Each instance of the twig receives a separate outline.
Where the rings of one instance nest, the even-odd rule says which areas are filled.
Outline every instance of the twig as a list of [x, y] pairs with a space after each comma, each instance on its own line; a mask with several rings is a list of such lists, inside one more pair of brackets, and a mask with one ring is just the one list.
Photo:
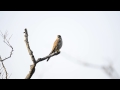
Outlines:
[[[3, 34], [0, 30], [2, 38], [4, 39], [4, 43], [6, 43], [6, 45], [7, 45], [12, 49], [9, 56], [6, 58], [2, 59], [0, 55], [0, 60], [2, 64], [2, 66], [5, 72], [6, 76], [5, 78], [8, 79], [8, 74], [4, 64], [3, 61], [9, 59], [7, 58], [11, 58], [13, 52], [13, 48], [7, 39], [7, 34], [8, 36], [7, 30], [3, 36]], [[3, 79], [4, 71], [3, 73], [2, 77]], [[10, 40], [10, 39], [12, 36], [8, 39]], [[2, 72], [2, 71], [1, 70], [1, 72]]]
[[[120, 79], [120, 76], [119, 75], [113, 67], [114, 66], [108, 65], [110, 66], [103, 66], [102, 68], [106, 73], [107, 74], [113, 79]], [[115, 74], [115, 75], [114, 76], [114, 74]]]
[[[94, 68], [101, 69], [104, 71], [105, 71], [106, 74], [110, 77], [116, 79], [120, 79], [120, 76], [119, 75], [114, 68], [113, 69], [111, 62], [108, 66], [102, 65], [98, 66], [100, 65], [96, 65], [94, 64], [81, 61], [78, 59], [74, 58], [68, 54], [64, 52], [62, 52], [66, 55], [63, 57], [65, 57], [70, 60], [70, 58], [72, 62], [74, 59], [74, 62], [80, 65], [84, 65], [85, 66]], [[115, 73], [116, 76], [114, 76]], [[72, 61], [72, 59], [73, 59], [73, 60]]]
[[8, 41], [10, 41], [10, 40], [12, 36], [13, 35], [11, 35]]
[[8, 74], [6, 69], [3, 63], [3, 61], [1, 62], [3, 67], [5, 71], [6, 77], [5, 78], [7, 79]]
[[3, 60], [0, 61], [3, 61], [7, 59], [11, 58], [12, 54], [12, 52], [15, 50], [12, 49], [10, 53], [10, 56], [6, 57], [8, 58], [4, 58]]
[[13, 48], [9, 42], [6, 37], [7, 37], [7, 31], [4, 36], [3, 34], [0, 30], [1, 34], [1, 36], [2, 36], [4, 40], [4, 44], [5, 42], [7, 46], [8, 45], [11, 49], [10, 55], [7, 57], [1, 60], [2, 61], [7, 60], [5, 59], [11, 58], [13, 51], [14, 51]]
[[[1, 61], [2, 65], [2, 66], [1, 70], [3, 68], [5, 72], [6, 76], [5, 78], [7, 79], [8, 74], [4, 64], [3, 61]], [[0, 61], [2, 59], [0, 55]]]

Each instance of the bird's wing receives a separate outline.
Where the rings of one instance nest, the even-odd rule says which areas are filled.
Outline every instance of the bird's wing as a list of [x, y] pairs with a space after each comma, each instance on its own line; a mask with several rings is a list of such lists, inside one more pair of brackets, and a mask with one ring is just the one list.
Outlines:
[[56, 48], [59, 41], [59, 39], [56, 39], [53, 45], [53, 46], [52, 50], [50, 54], [54, 52], [55, 48]]

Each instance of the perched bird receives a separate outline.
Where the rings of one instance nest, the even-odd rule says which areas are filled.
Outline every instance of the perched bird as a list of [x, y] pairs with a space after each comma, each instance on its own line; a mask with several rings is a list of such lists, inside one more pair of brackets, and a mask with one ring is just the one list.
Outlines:
[[[57, 38], [54, 43], [53, 46], [52, 50], [49, 55], [56, 52], [59, 52], [60, 48], [61, 50], [62, 44], [63, 44], [61, 35], [57, 35]], [[48, 61], [50, 58], [47, 59], [47, 60]]]

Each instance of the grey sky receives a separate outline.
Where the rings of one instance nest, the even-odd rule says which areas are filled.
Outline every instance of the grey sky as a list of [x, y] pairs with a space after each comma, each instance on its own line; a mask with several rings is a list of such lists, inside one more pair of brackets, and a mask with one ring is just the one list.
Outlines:
[[[63, 46], [61, 50], [61, 54], [51, 58], [48, 62], [44, 61], [37, 64], [36, 71], [32, 78], [110, 78], [103, 70], [96, 68], [87, 67], [83, 66], [82, 65], [77, 63], [76, 60], [87, 62], [100, 66], [101, 65], [107, 65], [109, 61], [112, 61], [114, 67], [119, 74], [120, 76], [120, 65], [119, 67], [120, 59], [120, 12], [118, 11], [0, 11], [0, 30], [4, 33], [7, 29], [9, 33], [9, 37], [12, 33], [13, 35], [10, 41], [10, 42], [14, 49], [14, 52], [11, 58], [4, 62], [7, 69], [9, 73], [13, 73], [12, 74], [11, 78], [25, 78], [25, 77], [28, 73], [30, 69], [30, 64], [31, 66], [32, 62], [28, 53], [24, 40], [24, 35], [23, 33], [25, 28], [29, 29], [28, 30], [29, 36], [29, 41], [31, 49], [32, 49], [36, 59], [42, 57], [43, 57], [49, 54], [55, 39], [58, 34], [62, 35], [63, 41]], [[0, 55], [4, 58], [8, 56], [10, 51], [9, 47], [3, 43], [3, 40], [1, 36], [0, 41]]]

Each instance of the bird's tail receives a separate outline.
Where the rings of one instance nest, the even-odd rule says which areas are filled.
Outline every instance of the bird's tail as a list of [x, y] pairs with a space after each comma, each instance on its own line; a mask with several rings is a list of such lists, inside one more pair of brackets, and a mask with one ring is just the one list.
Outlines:
[[[50, 53], [49, 55], [53, 53], [55, 50], [54, 48]], [[46, 60], [48, 61], [50, 58], [50, 57]]]

